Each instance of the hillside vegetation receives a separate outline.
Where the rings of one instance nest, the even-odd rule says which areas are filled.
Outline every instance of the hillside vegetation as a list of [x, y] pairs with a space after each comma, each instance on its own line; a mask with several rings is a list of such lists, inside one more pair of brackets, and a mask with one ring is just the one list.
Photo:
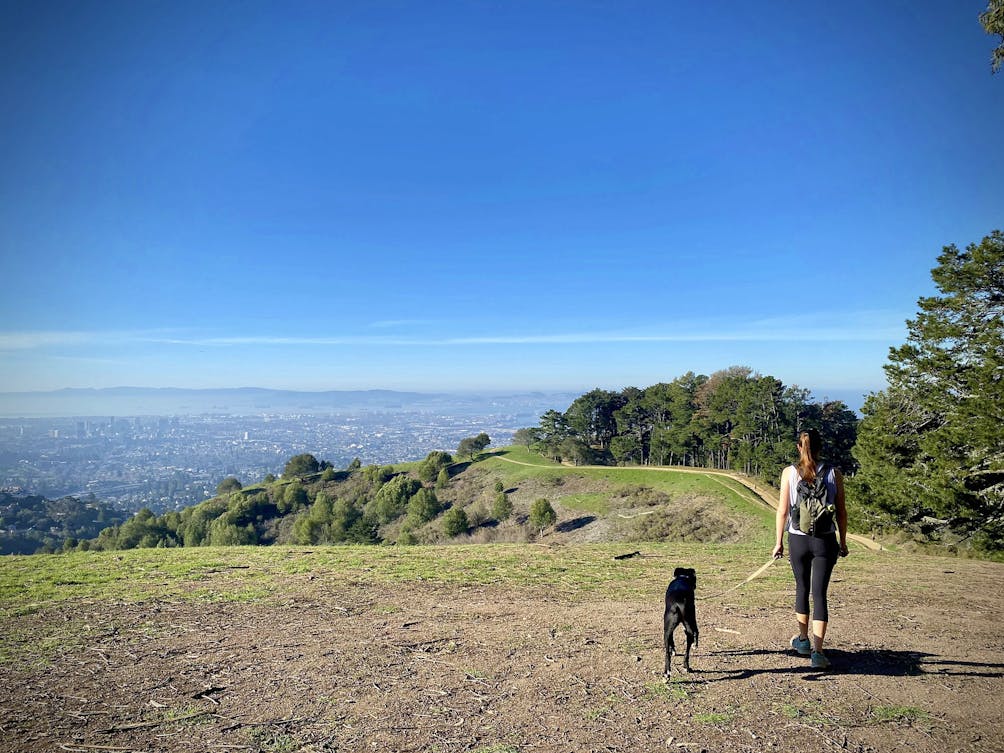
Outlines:
[[74, 548], [79, 540], [95, 537], [104, 528], [124, 521], [125, 515], [97, 499], [80, 499], [71, 496], [53, 500], [35, 495], [13, 495], [2, 491], [0, 495], [0, 554], [31, 554], [39, 551], [51, 552], [61, 548]]
[[317, 469], [322, 465], [308, 454], [291, 459], [282, 477], [243, 487], [234, 479], [221, 482], [218, 496], [190, 508], [157, 516], [145, 509], [121, 525], [109, 527], [92, 540], [79, 543], [79, 550], [238, 545], [384, 543], [404, 544], [529, 542], [539, 540], [568, 542], [637, 541], [671, 541], [726, 542], [768, 536], [773, 515], [757, 496], [730, 479], [683, 472], [654, 473], [650, 468], [575, 468], [542, 459], [523, 448], [511, 447], [484, 454], [475, 449], [472, 461], [458, 461], [448, 453], [435, 451], [421, 462], [385, 467], [352, 465], [345, 470]]

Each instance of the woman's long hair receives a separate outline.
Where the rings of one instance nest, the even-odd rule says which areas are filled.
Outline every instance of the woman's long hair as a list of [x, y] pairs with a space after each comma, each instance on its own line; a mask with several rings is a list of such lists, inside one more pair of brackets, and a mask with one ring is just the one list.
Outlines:
[[819, 432], [815, 429], [809, 429], [799, 434], [798, 441], [799, 460], [797, 467], [801, 478], [811, 483], [816, 478], [816, 466], [820, 460], [822, 443]]

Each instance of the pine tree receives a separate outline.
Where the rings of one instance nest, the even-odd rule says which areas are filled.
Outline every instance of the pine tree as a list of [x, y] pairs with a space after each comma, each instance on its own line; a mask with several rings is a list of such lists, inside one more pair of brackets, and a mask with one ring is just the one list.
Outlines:
[[946, 533], [946, 527], [973, 541], [978, 548], [997, 550], [1004, 548], [1004, 233], [997, 231], [961, 252], [953, 245], [945, 247], [932, 274], [940, 295], [920, 298], [918, 316], [909, 322], [907, 343], [891, 350], [886, 370], [889, 388], [867, 400], [855, 455], [861, 464], [858, 483], [863, 494], [904, 524], [927, 533]]

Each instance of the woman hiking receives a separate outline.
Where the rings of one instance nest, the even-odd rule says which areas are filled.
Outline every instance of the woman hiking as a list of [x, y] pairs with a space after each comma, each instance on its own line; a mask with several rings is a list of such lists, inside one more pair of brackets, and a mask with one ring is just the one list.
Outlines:
[[[827, 589], [834, 566], [839, 556], [847, 556], [847, 519], [842, 475], [837, 469], [821, 462], [821, 437], [816, 429], [800, 432], [798, 439], [799, 462], [784, 469], [781, 476], [779, 502], [776, 514], [776, 544], [772, 553], [776, 559], [784, 554], [783, 533], [787, 528], [790, 561], [796, 585], [795, 610], [798, 632], [791, 640], [791, 646], [800, 656], [809, 656], [813, 668], [826, 669], [831, 665], [822, 649], [829, 617], [827, 605]], [[809, 635], [809, 598], [811, 592], [812, 598], [811, 642]], [[811, 502], [814, 488], [819, 504]], [[808, 510], [816, 512], [817, 518], [812, 520]]]

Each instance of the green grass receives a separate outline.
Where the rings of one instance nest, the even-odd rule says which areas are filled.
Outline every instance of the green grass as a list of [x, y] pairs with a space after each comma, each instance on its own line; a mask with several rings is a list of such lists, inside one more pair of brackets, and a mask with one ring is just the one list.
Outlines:
[[611, 508], [610, 501], [610, 495], [603, 493], [581, 493], [560, 497], [560, 503], [563, 507], [579, 511], [597, 514], [598, 515], [605, 515], [609, 513]]
[[681, 702], [690, 700], [691, 695], [686, 686], [674, 680], [669, 682], [653, 682], [646, 685], [645, 699], [650, 700], [660, 699], [680, 701]]
[[[615, 595], [625, 598], [660, 598], [673, 564], [715, 561], [715, 570], [702, 569], [702, 588], [711, 591], [732, 585], [763, 563], [764, 551], [757, 545], [646, 544], [645, 556], [615, 562], [613, 555], [622, 553], [625, 545], [615, 543], [546, 548], [512, 544], [489, 545], [389, 547], [374, 546], [256, 547], [217, 547], [178, 549], [142, 549], [113, 552], [78, 552], [56, 555], [13, 556], [0, 559], [0, 616], [14, 617], [68, 602], [140, 602], [152, 600], [187, 602], [263, 602], [341, 582], [460, 584], [556, 590], [571, 599], [581, 594]], [[785, 588], [791, 575], [776, 566], [742, 590]]]
[[780, 707], [780, 711], [783, 716], [790, 719], [797, 719], [801, 722], [815, 724], [832, 724], [837, 721], [833, 716], [827, 716], [824, 712], [824, 704], [820, 702], [808, 702], [801, 705], [789, 704], [785, 704]]
[[647, 487], [665, 492], [672, 497], [704, 497], [720, 500], [730, 511], [752, 516], [767, 528], [773, 525], [774, 513], [762, 503], [754, 493], [739, 483], [727, 477], [681, 470], [631, 467], [577, 467], [560, 465], [518, 446], [511, 446], [499, 450], [485, 457], [479, 464], [490, 470], [508, 485], [518, 486], [520, 482], [531, 479], [545, 483], [559, 481], [554, 496], [563, 505], [573, 509], [602, 514], [609, 512], [611, 494], [602, 492], [564, 495], [560, 493], [560, 479], [575, 476], [602, 482], [612, 488], [635, 487]]
[[892, 705], [890, 706], [877, 706], [872, 709], [870, 715], [872, 720], [876, 723], [910, 723], [916, 721], [925, 721], [931, 719], [931, 715], [922, 709], [914, 707]]

